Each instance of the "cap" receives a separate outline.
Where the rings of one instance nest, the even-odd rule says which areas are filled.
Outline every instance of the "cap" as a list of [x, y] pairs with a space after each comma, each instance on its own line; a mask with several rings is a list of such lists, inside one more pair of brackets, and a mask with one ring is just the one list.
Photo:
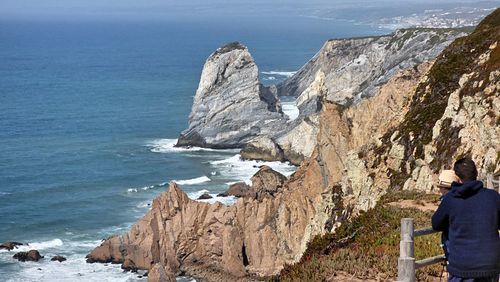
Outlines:
[[451, 183], [453, 182], [457, 182], [460, 180], [453, 170], [443, 170], [440, 174], [438, 179], [439, 179], [437, 187], [449, 188], [451, 187]]

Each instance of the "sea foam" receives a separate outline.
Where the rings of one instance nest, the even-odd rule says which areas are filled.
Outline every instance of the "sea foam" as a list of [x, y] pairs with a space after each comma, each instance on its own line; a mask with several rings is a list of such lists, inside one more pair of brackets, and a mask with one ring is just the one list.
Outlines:
[[157, 139], [147, 143], [146, 146], [151, 148], [150, 150], [151, 152], [162, 153], [175, 153], [193, 151], [214, 151], [214, 149], [197, 147], [191, 146], [193, 147], [175, 147], [176, 144], [178, 139]]
[[[219, 202], [225, 205], [231, 205], [235, 203], [237, 199], [236, 197], [232, 196], [225, 197], [221, 197], [217, 196], [218, 195], [214, 193], [210, 193], [210, 191], [205, 189], [194, 192], [187, 193], [187, 194], [190, 199], [213, 204], [213, 203], [218, 202]], [[204, 194], [209, 194], [212, 198], [210, 199], [198, 200], [199, 197]]]
[[211, 181], [211, 179], [206, 176], [202, 176], [200, 177], [184, 180], [175, 180], [173, 181], [180, 185], [194, 185], [203, 183]]
[[247, 184], [251, 184], [250, 178], [258, 171], [260, 166], [266, 165], [283, 174], [287, 176], [291, 175], [296, 169], [296, 167], [288, 163], [278, 162], [279, 161], [271, 162], [251, 160], [243, 160], [239, 154], [238, 154], [222, 160], [212, 161], [211, 160], [210, 164], [219, 170], [222, 176], [230, 179], [234, 179], [238, 181], [243, 181], [247, 183]]

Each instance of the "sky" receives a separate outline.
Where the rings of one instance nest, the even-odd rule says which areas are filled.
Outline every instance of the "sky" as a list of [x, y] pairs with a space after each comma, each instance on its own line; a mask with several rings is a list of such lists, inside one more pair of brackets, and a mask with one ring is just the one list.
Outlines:
[[[314, 9], [353, 7], [360, 5], [364, 7], [382, 5], [395, 2], [391, 0], [0, 0], [0, 20], [7, 20], [11, 19], [20, 20], [113, 20], [118, 19], [141, 20], [165, 20], [178, 18], [201, 17], [216, 17], [228, 15], [233, 16], [242, 16], [254, 14], [293, 13], [301, 14]], [[402, 5], [406, 3], [431, 4], [437, 2], [434, 0], [397, 0], [398, 5]], [[439, 0], [438, 3], [466, 2], [470, 3], [476, 1], [470, 0]]]

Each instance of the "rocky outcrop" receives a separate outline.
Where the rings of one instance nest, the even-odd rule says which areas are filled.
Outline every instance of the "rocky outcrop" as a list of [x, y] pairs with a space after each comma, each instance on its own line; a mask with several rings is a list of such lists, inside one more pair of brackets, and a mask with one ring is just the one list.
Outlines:
[[58, 256], [53, 256], [51, 259], [51, 261], [55, 261], [62, 262], [67, 260], [65, 257], [57, 255]]
[[14, 255], [13, 258], [18, 260], [22, 262], [30, 261], [34, 261], [34, 262], [38, 261], [43, 258], [37, 250], [31, 250], [27, 252], [19, 252]]
[[210, 195], [211, 194], [206, 193], [203, 194], [198, 197], [198, 200], [205, 200], [214, 198]]
[[244, 182], [236, 182], [238, 183], [231, 184], [228, 189], [224, 192], [217, 195], [223, 197], [233, 196], [238, 198], [246, 196], [249, 192], [250, 190], [250, 186]]
[[239, 43], [231, 43], [218, 49], [209, 57], [204, 65], [199, 85], [194, 98], [192, 109], [189, 119], [189, 128], [182, 132], [178, 140], [177, 146], [196, 146], [218, 148], [239, 148], [256, 136], [272, 136], [284, 130], [286, 119], [283, 115], [275, 87], [265, 87], [259, 83], [257, 67], [247, 48]]
[[252, 197], [240, 198], [234, 206], [226, 206], [219, 203], [211, 204], [190, 200], [174, 182], [170, 186], [168, 192], [163, 193], [153, 201], [152, 209], [125, 235], [112, 237], [105, 241], [88, 255], [88, 262], [115, 262], [131, 264], [140, 269], [151, 269], [157, 262], [167, 266], [176, 274], [182, 270], [188, 273], [194, 269], [216, 269], [235, 277], [242, 277], [246, 275], [268, 276], [278, 273], [284, 263], [295, 261], [303, 244], [297, 239], [302, 237], [310, 219], [317, 213], [316, 208], [322, 202], [321, 191], [316, 190], [321, 186], [310, 183], [308, 189], [302, 189], [300, 177], [294, 180], [295, 184], [283, 184], [282, 189], [275, 193], [269, 183], [282, 183], [282, 177], [275, 174], [267, 168], [263, 168], [262, 175], [254, 179], [260, 190], [269, 194], [259, 199]]
[[[481, 173], [497, 171], [500, 147], [500, 94], [500, 44], [500, 8], [483, 21], [471, 35], [457, 40], [432, 62], [425, 63], [399, 72], [378, 88], [378, 94], [353, 105], [342, 105], [327, 99], [322, 100], [317, 142], [311, 155], [289, 179], [285, 180], [264, 168], [251, 183], [267, 194], [262, 197], [242, 197], [232, 206], [193, 201], [175, 184], [153, 201], [152, 209], [124, 235], [111, 237], [89, 254], [89, 261], [117, 262], [143, 269], [150, 269], [159, 263], [175, 273], [182, 271], [211, 280], [214, 270], [232, 277], [256, 276], [261, 277], [277, 274], [284, 264], [298, 261], [313, 236], [333, 231], [343, 222], [361, 211], [372, 208], [381, 196], [391, 190], [408, 189], [432, 190], [432, 184], [440, 169], [448, 167], [457, 157], [468, 156], [475, 160]], [[276, 183], [276, 189], [269, 187], [269, 183]]]

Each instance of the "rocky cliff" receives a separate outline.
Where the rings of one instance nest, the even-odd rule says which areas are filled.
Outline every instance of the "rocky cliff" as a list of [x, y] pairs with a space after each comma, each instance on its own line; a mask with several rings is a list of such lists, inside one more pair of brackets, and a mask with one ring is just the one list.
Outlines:
[[[463, 36], [465, 30], [452, 29], [411, 28], [399, 30], [390, 35], [382, 36], [345, 39], [334, 39], [327, 41], [316, 55], [293, 76], [278, 86], [278, 95], [299, 97], [299, 100], [310, 100], [316, 93], [307, 90], [321, 78], [326, 98], [329, 101], [344, 105], [358, 101], [362, 98], [376, 95], [378, 88], [390, 79], [393, 75], [401, 70], [412, 67], [435, 57], [458, 36]], [[308, 107], [303, 107], [302, 112], [309, 112]]]
[[285, 263], [293, 263], [300, 258], [312, 236], [333, 231], [343, 222], [363, 211], [372, 208], [382, 195], [392, 190], [404, 189], [433, 190], [432, 184], [440, 170], [450, 166], [455, 159], [462, 156], [469, 156], [477, 162], [481, 175], [499, 169], [500, 137], [500, 10], [496, 10], [480, 24], [472, 34], [454, 41], [436, 59], [396, 73], [385, 84], [378, 86], [378, 94], [353, 105], [341, 105], [329, 99], [321, 100], [317, 141], [310, 158], [303, 162], [297, 172], [283, 183], [280, 177], [259, 177], [257, 191], [266, 191], [262, 197], [242, 197], [233, 206], [213, 205], [190, 200], [174, 183], [154, 201], [151, 211], [126, 234], [108, 239], [88, 256], [89, 261], [118, 262], [129, 268], [149, 269], [160, 263], [160, 270], [170, 269], [175, 273], [182, 271], [211, 280], [215, 279], [214, 272], [224, 275], [226, 280], [230, 277], [267, 276], [277, 274]]
[[247, 48], [239, 43], [230, 43], [218, 49], [207, 59], [203, 69], [198, 89], [194, 98], [192, 109], [189, 119], [189, 128], [182, 132], [178, 140], [177, 146], [194, 146], [218, 148], [231, 148], [240, 147], [246, 143], [252, 138], [263, 135], [270, 136], [281, 132], [285, 127], [286, 119], [282, 113], [280, 104], [274, 87], [265, 87], [258, 82], [258, 69]]

